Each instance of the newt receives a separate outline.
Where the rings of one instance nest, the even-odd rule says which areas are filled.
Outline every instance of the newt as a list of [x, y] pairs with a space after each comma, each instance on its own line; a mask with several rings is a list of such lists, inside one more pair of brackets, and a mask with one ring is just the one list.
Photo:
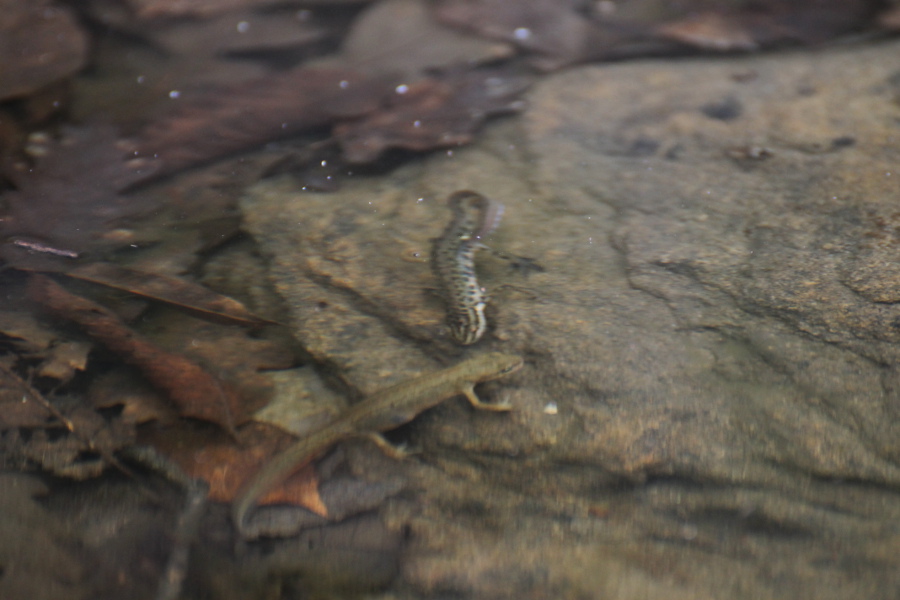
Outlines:
[[522, 357], [496, 352], [490, 352], [466, 359], [448, 368], [416, 377], [380, 391], [354, 405], [320, 429], [301, 439], [276, 456], [267, 464], [245, 485], [232, 504], [231, 515], [236, 528], [241, 532], [247, 514], [261, 497], [275, 486], [285, 481], [290, 475], [339, 441], [356, 436], [371, 436], [382, 448], [392, 448], [389, 443], [376, 434], [393, 429], [412, 420], [420, 413], [452, 397], [464, 395], [474, 408], [495, 411], [508, 411], [511, 407], [507, 404], [482, 403], [473, 390], [476, 384], [501, 377], [520, 368], [523, 363]]
[[488, 326], [484, 313], [487, 303], [487, 294], [477, 281], [474, 260], [475, 252], [484, 246], [481, 240], [497, 226], [503, 213], [503, 205], [474, 191], [463, 190], [452, 193], [447, 202], [453, 212], [453, 218], [443, 233], [434, 242], [432, 250], [432, 268], [439, 282], [442, 294], [447, 304], [447, 321], [452, 337], [461, 345], [471, 345], [479, 340]]

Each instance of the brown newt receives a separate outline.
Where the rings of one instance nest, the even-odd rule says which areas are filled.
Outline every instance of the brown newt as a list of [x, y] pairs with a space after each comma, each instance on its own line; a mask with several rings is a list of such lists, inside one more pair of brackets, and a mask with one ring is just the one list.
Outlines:
[[482, 238], [490, 233], [498, 224], [503, 212], [503, 205], [474, 191], [463, 190], [452, 193], [447, 202], [453, 212], [453, 218], [447, 228], [434, 242], [432, 252], [432, 268], [438, 280], [447, 305], [447, 322], [452, 336], [460, 344], [469, 345], [478, 341], [488, 327], [484, 312], [487, 302], [487, 294], [477, 281], [474, 263], [474, 257], [477, 250], [483, 247]]
[[[354, 405], [322, 428], [301, 439], [276, 456], [247, 483], [232, 504], [232, 518], [238, 530], [242, 530], [245, 517], [260, 497], [285, 480], [295, 471], [324, 452], [337, 442], [353, 436], [374, 434], [390, 430], [410, 421], [421, 412], [457, 395], [464, 395], [475, 408], [496, 411], [510, 410], [510, 405], [484, 403], [475, 395], [474, 386], [481, 382], [499, 378], [520, 368], [523, 363], [522, 357], [496, 352], [490, 352], [469, 358], [448, 368], [416, 377], [378, 392]], [[389, 443], [378, 437], [380, 445]]]

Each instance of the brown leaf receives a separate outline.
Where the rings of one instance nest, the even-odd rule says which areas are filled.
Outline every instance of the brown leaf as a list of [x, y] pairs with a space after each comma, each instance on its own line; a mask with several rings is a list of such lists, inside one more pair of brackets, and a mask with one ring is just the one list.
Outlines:
[[[190, 477], [198, 477], [209, 483], [209, 499], [221, 502], [232, 502], [242, 487], [265, 463], [295, 440], [292, 436], [273, 426], [254, 422], [242, 427], [238, 433], [239, 445], [220, 435], [195, 429], [173, 428], [148, 432], [142, 442], [151, 444], [181, 467]], [[319, 494], [319, 481], [313, 464], [307, 464], [261, 499], [260, 504], [286, 503], [302, 506], [321, 516], [327, 516], [327, 510]]]
[[4, 439], [4, 452], [14, 458], [27, 460], [54, 474], [75, 479], [85, 479], [98, 476], [109, 463], [115, 464], [125, 472], [124, 467], [115, 459], [114, 452], [134, 443], [133, 427], [118, 418], [108, 422], [91, 408], [75, 405], [64, 412], [65, 432], [62, 436], [58, 432], [63, 425], [56, 426], [52, 432], [48, 426], [32, 429], [27, 437], [23, 437], [17, 429], [8, 431]]
[[57, 333], [42, 325], [30, 312], [14, 310], [2, 310], [0, 314], [0, 334], [12, 339], [13, 346], [20, 352], [27, 353], [34, 353], [46, 350], [52, 345], [57, 338]]
[[881, 3], [871, 0], [764, 0], [730, 2], [707, 0], [662, 3], [656, 2], [588, 3], [562, 2], [552, 0], [439, 0], [433, 9], [442, 22], [476, 32], [487, 37], [509, 41], [528, 54], [531, 64], [543, 70], [553, 70], [569, 64], [591, 60], [653, 55], [682, 52], [685, 46], [714, 51], [744, 51], [786, 43], [817, 43], [870, 24]]
[[[108, 421], [78, 401], [59, 402], [62, 407], [50, 402], [36, 389], [20, 378], [5, 364], [0, 363], [0, 421], [0, 435], [4, 427], [11, 429], [6, 436], [0, 436], [3, 443], [5, 460], [29, 460], [58, 475], [82, 479], [98, 475], [107, 464], [115, 465], [123, 473], [131, 472], [114, 457], [114, 452], [133, 442], [133, 430], [132, 425], [119, 418]], [[46, 430], [51, 428], [67, 430], [64, 435], [49, 436]], [[21, 427], [29, 427], [33, 429], [26, 439], [19, 434]], [[12, 402], [3, 403], [10, 395], [14, 396]]]
[[120, 191], [140, 177], [141, 173], [125, 165], [123, 153], [115, 147], [116, 135], [114, 128], [98, 125], [81, 129], [65, 128], [59, 141], [46, 140], [40, 148], [41, 155], [33, 168], [8, 173], [18, 189], [4, 194], [6, 212], [0, 223], [0, 236], [11, 242], [0, 247], [0, 256], [15, 266], [29, 266], [28, 256], [36, 252], [51, 256], [61, 256], [66, 260], [83, 253], [123, 245], [122, 241], [108, 235], [117, 221], [144, 211], [148, 208], [120, 195]]
[[[33, 373], [40, 377], [46, 377], [54, 379], [61, 383], [68, 382], [74, 375], [76, 371], [83, 371], [86, 367], [88, 355], [92, 346], [86, 342], [67, 339], [64, 333], [50, 328], [35, 318], [33, 311], [9, 309], [0, 311], [0, 339], [9, 345], [15, 352], [9, 366], [14, 366], [19, 359], [25, 359], [31, 364], [36, 360], [40, 361], [33, 369]], [[17, 290], [20, 294], [24, 294], [24, 286]], [[22, 295], [21, 306], [27, 301]]]
[[345, 64], [362, 65], [379, 73], [396, 73], [406, 82], [416, 81], [435, 69], [443, 69], [462, 64], [472, 67], [509, 58], [515, 53], [511, 45], [470, 35], [437, 22], [428, 3], [417, 0], [382, 0], [363, 11], [354, 21], [342, 43], [340, 55]]
[[84, 371], [87, 365], [88, 355], [92, 348], [91, 344], [84, 342], [70, 341], [56, 344], [52, 347], [36, 370], [38, 376], [51, 378], [63, 383], [68, 382], [74, 376], [76, 371]]
[[656, 31], [660, 37], [668, 39], [706, 50], [727, 51], [748, 51], [758, 49], [759, 45], [751, 31], [745, 28], [745, 24], [725, 14], [713, 12], [706, 12], [659, 26]]
[[271, 379], [260, 374], [260, 370], [283, 369], [293, 366], [295, 361], [293, 352], [284, 343], [254, 336], [242, 329], [221, 326], [174, 312], [160, 316], [154, 324], [154, 341], [167, 350], [193, 358], [210, 367], [217, 374], [226, 374], [229, 386], [242, 400], [242, 414], [249, 415], [260, 409], [268, 403], [273, 391]]
[[213, 65], [215, 60], [230, 54], [251, 54], [256, 52], [298, 49], [323, 40], [327, 35], [327, 29], [311, 20], [296, 18], [296, 7], [286, 7], [279, 9], [254, 10], [245, 6], [240, 9], [201, 19], [156, 19], [148, 23], [146, 19], [133, 26], [141, 35], [147, 37], [171, 55], [188, 57], [209, 67]]
[[[51, 403], [29, 384], [21, 379], [5, 365], [0, 365], [0, 437], [5, 461], [25, 461], [37, 463], [43, 468], [58, 475], [80, 479], [97, 476], [107, 464], [115, 465], [124, 472], [129, 472], [114, 456], [114, 452], [133, 442], [133, 428], [121, 419], [114, 419], [109, 422], [91, 409], [76, 402]], [[23, 426], [31, 429], [27, 437], [22, 437], [20, 430]], [[51, 436], [49, 429], [57, 430]]]
[[100, 375], [92, 379], [88, 395], [91, 404], [97, 408], [122, 407], [121, 417], [129, 423], [139, 424], [154, 421], [169, 425], [177, 422], [178, 416], [174, 409], [161, 393], [154, 389], [130, 369], [123, 367]]
[[878, 3], [867, 0], [804, 0], [798, 1], [765, 0], [758, 2], [753, 2], [732, 10], [709, 10], [691, 14], [682, 19], [660, 25], [657, 29], [658, 36], [706, 50], [727, 51], [743, 51], [787, 43], [815, 44], [852, 31], [872, 22]]
[[[206, 17], [237, 9], [256, 7], [263, 8], [286, 4], [283, 0], [127, 0], [127, 4], [142, 18], [153, 18], [164, 17], [168, 18], [189, 16], [200, 17]], [[357, 4], [368, 0], [318, 0], [318, 3], [337, 4]], [[316, 0], [308, 0], [303, 4], [317, 4]]]
[[73, 12], [67, 7], [48, 0], [33, 0], [26, 2], [19, 0], [0, 0], [0, 99], [22, 96], [62, 78], [72, 75], [85, 65], [88, 47], [88, 36], [82, 31]]
[[121, 267], [113, 264], [96, 262], [77, 267], [66, 272], [66, 276], [121, 290], [178, 307], [185, 308], [208, 315], [212, 315], [226, 321], [242, 324], [259, 325], [273, 322], [254, 315], [239, 302], [231, 298], [218, 294], [199, 284], [184, 279]]
[[0, 164], [4, 164], [12, 161], [14, 156], [18, 153], [25, 140], [26, 135], [24, 126], [8, 107], [0, 108]]
[[14, 372], [5, 366], [0, 365], [0, 430], [19, 427], [43, 427], [54, 421], [53, 414], [45, 404], [40, 402], [30, 392], [31, 387]]
[[32, 275], [29, 281], [29, 296], [55, 315], [76, 323], [91, 337], [115, 353], [121, 355], [124, 361], [137, 367], [154, 386], [164, 391], [177, 406], [182, 415], [205, 420], [218, 424], [229, 432], [234, 433], [235, 416], [241, 408], [240, 400], [231, 388], [214, 377], [196, 363], [182, 356], [164, 351], [130, 329], [111, 311], [100, 305], [69, 292], [46, 276]]
[[458, 146], [472, 141], [476, 130], [490, 116], [520, 110], [522, 105], [518, 98], [528, 85], [526, 78], [508, 76], [498, 72], [480, 70], [424, 80], [410, 85], [401, 93], [394, 94], [388, 107], [384, 110], [359, 120], [336, 125], [334, 135], [342, 147], [345, 159], [351, 163], [367, 163], [375, 160], [387, 149], [396, 148], [419, 151]]
[[352, 70], [299, 68], [278, 76], [242, 84], [236, 88], [180, 98], [181, 108], [168, 118], [152, 123], [141, 132], [135, 141], [135, 154], [153, 160], [157, 176], [170, 174], [189, 167], [332, 123], [339, 118], [356, 117], [375, 110], [391, 88], [384, 80], [374, 80]]
[[896, 6], [884, 10], [878, 17], [878, 22], [879, 26], [888, 30], [893, 31], [900, 30], [900, 6]]
[[[110, 119], [125, 126], [144, 124], [181, 104], [183, 99], [198, 91], [233, 86], [281, 71], [334, 45], [342, 19], [317, 18], [317, 12], [298, 13], [296, 6], [286, 5], [259, 8], [241, 7], [201, 18], [168, 18], [163, 15], [148, 18], [123, 10], [110, 10], [115, 2], [104, 1], [102, 15], [95, 0], [90, 8], [91, 16], [105, 26], [128, 35], [132, 40], [125, 44], [135, 52], [129, 61], [140, 66], [140, 85], [123, 85], [120, 78], [124, 76], [104, 69], [104, 57], [123, 48], [122, 42], [101, 35], [97, 42], [98, 69], [89, 80], [80, 79], [78, 83], [83, 97], [77, 106], [88, 113], [109, 115]], [[138, 73], [129, 71], [131, 82]]]
[[543, 68], [549, 69], [584, 60], [589, 53], [587, 46], [593, 24], [578, 12], [574, 3], [555, 0], [521, 0], [514, 2], [507, 0], [442, 0], [435, 7], [437, 17], [444, 23], [476, 32], [484, 36], [514, 43], [524, 50], [542, 56], [545, 62]]

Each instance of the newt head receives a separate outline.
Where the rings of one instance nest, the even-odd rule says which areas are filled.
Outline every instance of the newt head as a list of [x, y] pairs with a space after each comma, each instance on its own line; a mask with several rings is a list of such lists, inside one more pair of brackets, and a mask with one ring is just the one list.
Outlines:
[[504, 376], [517, 370], [523, 366], [524, 360], [521, 356], [496, 352], [490, 352], [480, 357], [477, 363], [479, 368], [485, 375], [479, 381], [485, 381], [495, 379]]

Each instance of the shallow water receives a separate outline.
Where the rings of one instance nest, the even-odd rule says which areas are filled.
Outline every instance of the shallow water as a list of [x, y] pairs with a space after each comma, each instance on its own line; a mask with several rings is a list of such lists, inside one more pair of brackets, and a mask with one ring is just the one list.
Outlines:
[[[296, 412], [337, 414], [345, 397], [352, 401], [397, 382], [490, 349], [521, 354], [525, 369], [477, 388], [482, 399], [512, 403], [509, 415], [473, 411], [462, 398], [449, 400], [391, 435], [419, 451], [403, 462], [380, 455], [368, 441], [347, 441], [318, 465], [323, 498], [341, 522], [325, 523], [299, 508], [262, 508], [256, 516], [282, 537], [234, 545], [224, 505], [213, 505], [199, 523], [185, 597], [340, 597], [353, 594], [403, 598], [892, 598], [900, 595], [900, 468], [898, 359], [900, 280], [896, 257], [899, 43], [888, 42], [754, 56], [582, 66], [542, 78], [529, 93], [523, 114], [493, 122], [473, 145], [400, 162], [392, 169], [344, 176], [334, 193], [310, 193], [290, 174], [258, 180], [249, 166], [261, 155], [187, 174], [138, 193], [176, 197], [208, 194], [216, 211], [238, 211], [247, 238], [203, 258], [207, 282], [284, 322], [310, 369], [279, 369], [267, 417], [300, 434], [304, 427]], [[169, 547], [158, 531], [173, 529], [181, 496], [169, 488], [157, 506], [125, 484], [84, 484], [25, 512], [48, 512], [61, 522], [44, 528], [79, 597], [77, 547], [87, 547], [109, 573], [117, 566], [108, 551], [141, 540], [154, 540], [144, 558], [151, 573], [162, 571]], [[457, 189], [473, 189], [506, 205], [503, 220], [485, 244], [534, 261], [544, 270], [521, 271], [485, 250], [476, 259], [480, 281], [490, 295], [489, 330], [476, 346], [463, 348], [451, 341], [426, 256], [450, 217], [444, 198]], [[98, 498], [113, 498], [115, 518], [88, 514]], [[219, 218], [195, 212], [198, 222]]]

